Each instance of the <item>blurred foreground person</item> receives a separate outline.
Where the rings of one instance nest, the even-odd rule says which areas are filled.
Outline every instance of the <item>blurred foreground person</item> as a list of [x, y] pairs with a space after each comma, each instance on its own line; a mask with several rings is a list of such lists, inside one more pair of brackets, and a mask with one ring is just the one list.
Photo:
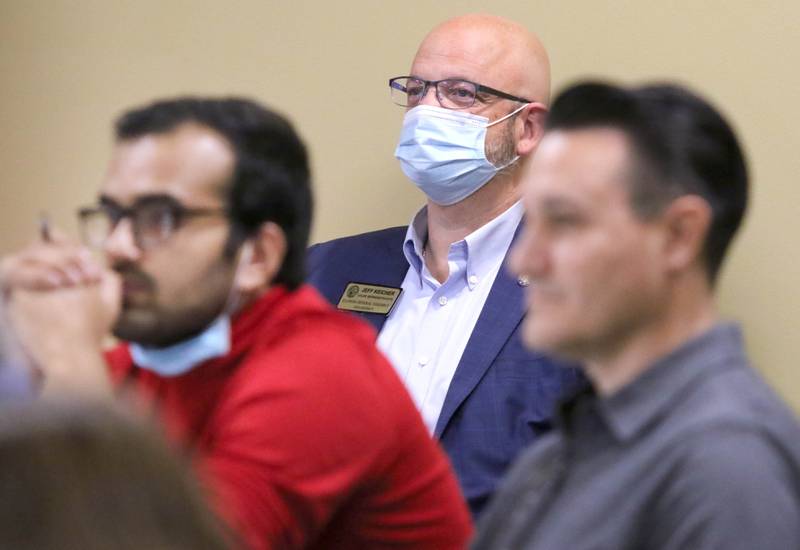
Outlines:
[[727, 248], [741, 222], [747, 202], [747, 173], [742, 153], [730, 126], [706, 101], [677, 86], [661, 86], [627, 89], [601, 84], [583, 84], [565, 91], [554, 103], [545, 136], [528, 175], [524, 197], [527, 217], [524, 235], [512, 253], [511, 268], [532, 280], [527, 295], [528, 314], [522, 330], [526, 344], [583, 363], [592, 388], [563, 404], [558, 430], [517, 462], [487, 514], [474, 548], [556, 550], [593, 548], [621, 550], [710, 549], [740, 550], [800, 548], [800, 429], [792, 414], [749, 365], [738, 326], [718, 320], [713, 292]]
[[212, 550], [230, 548], [215, 517], [206, 507], [195, 484], [189, 479], [184, 465], [171, 454], [160, 439], [143, 426], [106, 407], [43, 403], [0, 406], [0, 517], [0, 548], [19, 550], [143, 550]]
[[[103, 250], [112, 270], [95, 265], [84, 250], [61, 240], [40, 243], [4, 261], [3, 271], [14, 328], [44, 374], [44, 393], [70, 390], [100, 396], [113, 386], [131, 389], [143, 409], [157, 411], [173, 441], [195, 454], [199, 472], [214, 494], [216, 508], [252, 548], [460, 548], [470, 534], [469, 516], [445, 456], [430, 438], [412, 402], [390, 365], [375, 348], [373, 331], [360, 321], [333, 310], [312, 288], [301, 285], [311, 212], [310, 176], [305, 148], [287, 120], [247, 100], [180, 99], [159, 102], [125, 114], [117, 123], [117, 144], [96, 205], [79, 211], [85, 240]], [[112, 374], [108, 378], [99, 346], [113, 324], [113, 334], [125, 342], [106, 356]]]

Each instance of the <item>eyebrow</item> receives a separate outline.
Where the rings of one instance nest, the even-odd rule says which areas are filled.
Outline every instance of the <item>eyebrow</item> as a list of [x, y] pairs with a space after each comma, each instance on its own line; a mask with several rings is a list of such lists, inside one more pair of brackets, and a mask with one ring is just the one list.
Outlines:
[[578, 199], [559, 196], [554, 197], [547, 197], [542, 200], [540, 210], [544, 212], [564, 211], [565, 210], [584, 211], [586, 205]]
[[570, 205], [575, 202], [571, 199], [560, 196], [551, 196], [549, 197], [545, 197], [542, 201], [543, 205], [547, 207], [560, 207], [566, 205]]
[[440, 79], [426, 79], [421, 76], [412, 74], [408, 77], [428, 82], [437, 82], [451, 80], [458, 80], [470, 82], [476, 84], [481, 84], [469, 78], [464, 76], [448, 76], [444, 78]]
[[[151, 194], [146, 194], [138, 196], [134, 201], [134, 204], [139, 204], [143, 202], [157, 201], [176, 202], [175, 197], [165, 193], [153, 193]], [[121, 207], [120, 203], [109, 196], [101, 193], [98, 198], [98, 202], [103, 205]]]

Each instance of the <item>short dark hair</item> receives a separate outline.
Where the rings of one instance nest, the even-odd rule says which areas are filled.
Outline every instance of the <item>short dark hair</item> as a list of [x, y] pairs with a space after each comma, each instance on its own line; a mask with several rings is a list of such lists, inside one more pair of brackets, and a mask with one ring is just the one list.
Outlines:
[[689, 194], [698, 195], [708, 202], [712, 211], [712, 219], [704, 245], [703, 254], [709, 281], [714, 284], [727, 249], [743, 218], [748, 199], [748, 175], [743, 153], [731, 126], [711, 104], [683, 87], [675, 85], [652, 85], [636, 88], [625, 88], [602, 82], [587, 82], [572, 86], [560, 93], [553, 103], [547, 122], [547, 130], [570, 130], [591, 127], [611, 127], [621, 130], [627, 135], [636, 159], [629, 182], [632, 209], [642, 218], [649, 218], [659, 213], [677, 197]]
[[255, 233], [264, 222], [272, 221], [282, 228], [287, 240], [287, 251], [282, 265], [273, 282], [295, 289], [303, 282], [305, 252], [308, 242], [313, 204], [307, 151], [303, 142], [287, 119], [251, 100], [240, 98], [210, 98], [183, 97], [157, 101], [149, 105], [131, 110], [123, 114], [116, 123], [116, 136], [118, 140], [135, 139], [146, 135], [167, 133], [184, 124], [193, 123], [205, 126], [217, 132], [229, 142], [235, 153], [235, 165], [233, 177], [228, 187], [227, 205], [232, 226], [231, 233], [226, 251], [231, 257], [244, 240]]

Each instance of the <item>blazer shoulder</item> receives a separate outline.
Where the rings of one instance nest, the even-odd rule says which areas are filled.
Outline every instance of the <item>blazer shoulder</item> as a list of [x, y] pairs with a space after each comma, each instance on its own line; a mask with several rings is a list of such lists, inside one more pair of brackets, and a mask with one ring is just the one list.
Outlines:
[[398, 226], [385, 229], [363, 233], [335, 239], [313, 245], [308, 250], [307, 262], [309, 272], [314, 272], [320, 265], [324, 265], [330, 262], [347, 262], [369, 257], [383, 253], [402, 254], [402, 245], [408, 226]]

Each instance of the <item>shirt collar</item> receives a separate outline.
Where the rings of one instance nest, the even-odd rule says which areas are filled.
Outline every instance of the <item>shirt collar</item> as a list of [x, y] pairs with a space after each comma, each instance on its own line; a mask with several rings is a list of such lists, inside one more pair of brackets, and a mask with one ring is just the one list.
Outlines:
[[517, 228], [522, 218], [524, 210], [522, 203], [518, 201], [503, 213], [464, 238], [467, 245], [467, 277], [475, 275], [481, 278], [487, 275], [503, 261], [510, 246]]
[[403, 252], [411, 268], [415, 271], [419, 278], [419, 283], [422, 287], [422, 278], [423, 254], [428, 232], [427, 225], [427, 206], [423, 206], [414, 216], [407, 229], [403, 247]]
[[697, 383], [699, 379], [724, 370], [746, 367], [747, 363], [740, 329], [735, 324], [723, 323], [717, 325], [705, 333], [687, 342], [666, 356], [653, 363], [643, 374], [611, 396], [600, 398], [590, 391], [578, 395], [565, 405], [562, 411], [564, 415], [563, 422], [568, 432], [573, 424], [572, 417], [586, 410], [578, 401], [594, 400], [594, 409], [616, 439], [621, 442], [631, 440], [646, 427], [670, 411], [681, 394], [687, 391]]
[[[461, 241], [452, 244], [451, 247], [465, 247], [466, 261], [467, 268], [464, 275], [468, 281], [470, 276], [475, 275], [480, 278], [488, 274], [504, 258], [523, 215], [524, 209], [519, 200], [504, 212], [470, 234]], [[420, 286], [422, 282], [423, 250], [428, 237], [428, 219], [427, 206], [423, 206], [413, 217], [407, 229], [403, 247], [404, 254], [410, 266], [420, 276]]]

